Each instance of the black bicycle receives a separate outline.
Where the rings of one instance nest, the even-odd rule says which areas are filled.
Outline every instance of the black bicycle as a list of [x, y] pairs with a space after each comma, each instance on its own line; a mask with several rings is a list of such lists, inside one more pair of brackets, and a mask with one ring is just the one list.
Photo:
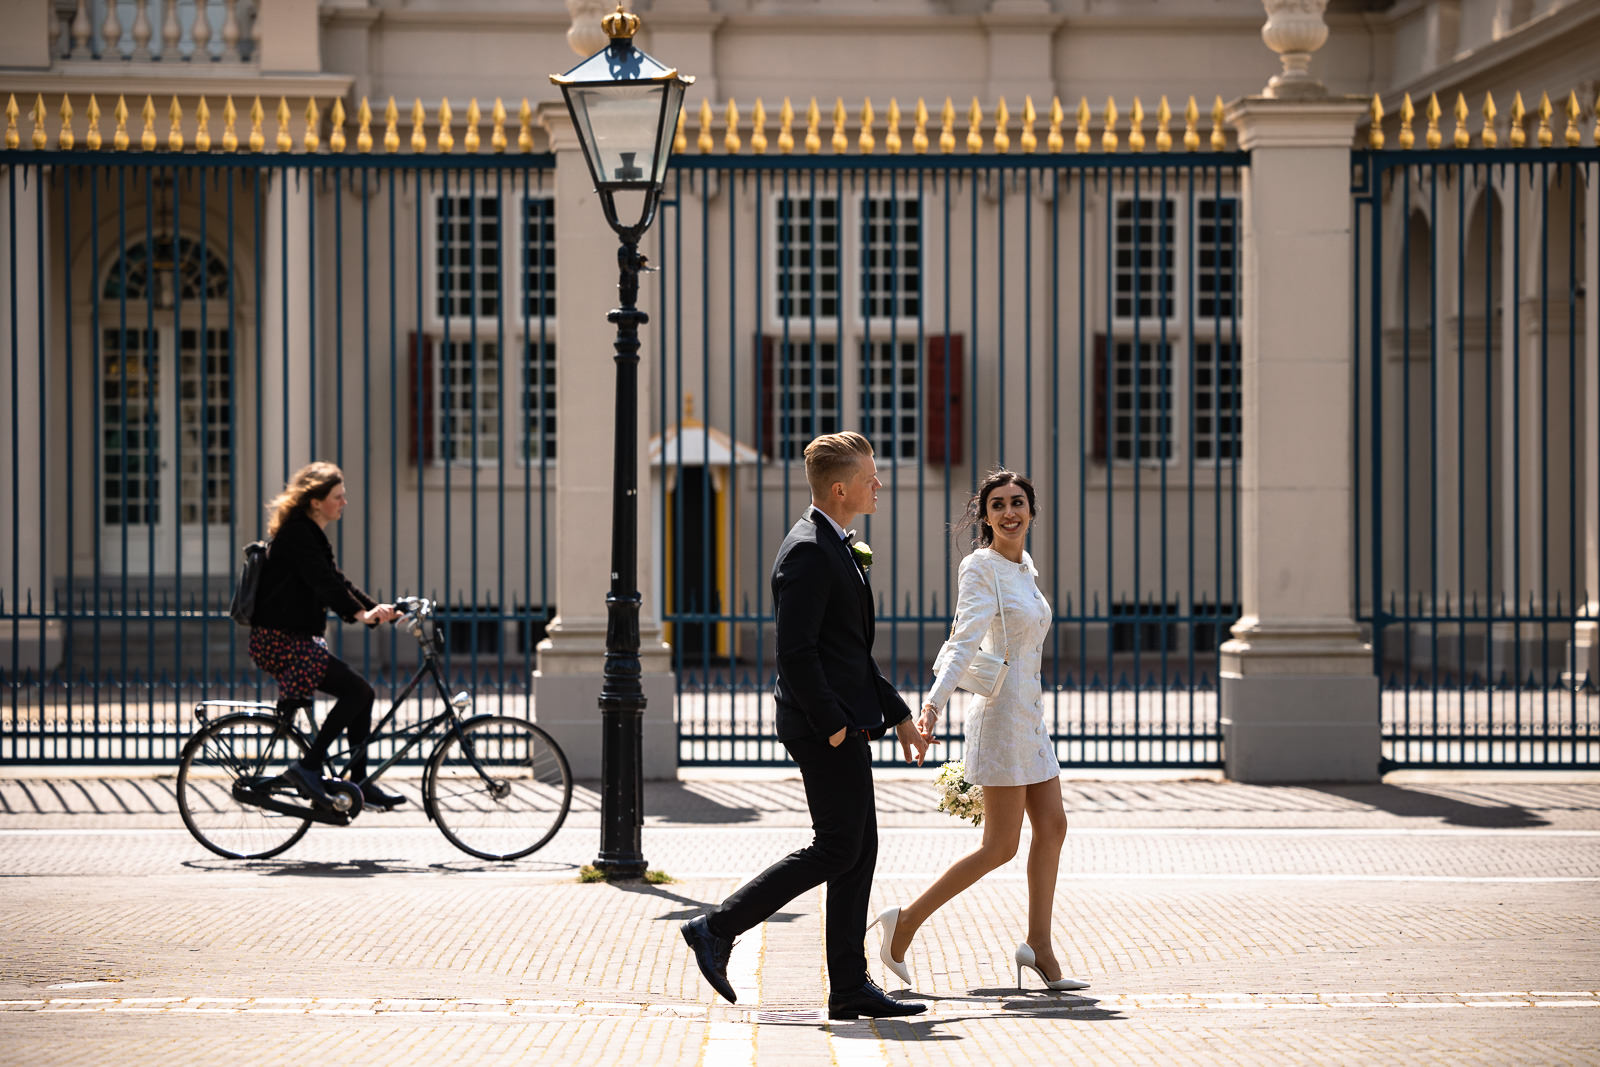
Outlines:
[[[558, 744], [543, 730], [525, 719], [498, 714], [463, 718], [473, 700], [465, 690], [450, 697], [440, 665], [445, 645], [430, 599], [412, 597], [395, 603], [404, 616], [395, 623], [418, 638], [423, 656], [415, 674], [369, 737], [368, 748], [380, 741], [398, 742], [395, 752], [368, 773], [365, 782], [374, 782], [441, 727], [444, 733], [425, 765], [422, 789], [426, 815], [453, 845], [478, 858], [513, 861], [544, 846], [560, 828], [571, 806], [572, 780], [567, 759]], [[312, 824], [349, 825], [362, 811], [361, 783], [335, 777], [331, 755], [322, 781], [328, 804], [313, 801], [284, 771], [307, 754], [317, 727], [310, 700], [285, 700], [275, 703], [202, 700], [194, 710], [201, 727], [185, 742], [176, 783], [179, 808], [187, 829], [208, 850], [227, 858], [256, 859], [278, 855], [300, 840]], [[427, 678], [445, 707], [437, 715], [394, 726], [399, 709]], [[303, 711], [311, 729], [302, 732], [296, 722]]]

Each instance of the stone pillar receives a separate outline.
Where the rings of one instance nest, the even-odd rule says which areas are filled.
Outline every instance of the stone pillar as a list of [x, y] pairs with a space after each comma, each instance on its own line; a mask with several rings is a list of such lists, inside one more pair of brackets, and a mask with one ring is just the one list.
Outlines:
[[989, 11], [980, 17], [987, 37], [988, 73], [985, 93], [990, 108], [1004, 98], [1012, 115], [1021, 115], [1026, 96], [1033, 95], [1038, 111], [1048, 112], [1054, 81], [1052, 74], [1053, 33], [1056, 19], [1047, 0], [991, 0]]
[[270, 0], [258, 5], [256, 30], [260, 43], [256, 64], [263, 73], [301, 73], [321, 71], [320, 46], [322, 28], [320, 24], [319, 0]]
[[[257, 433], [263, 456], [263, 495], [273, 495], [294, 470], [318, 457], [311, 454], [309, 341], [309, 296], [307, 267], [311, 255], [308, 227], [311, 205], [311, 183], [303, 172], [279, 171], [267, 181], [264, 194], [262, 304], [260, 309], [262, 345], [260, 356], [263, 423]], [[332, 401], [319, 396], [319, 406]]]
[[1240, 502], [1242, 616], [1220, 653], [1221, 715], [1227, 776], [1244, 782], [1377, 780], [1380, 758], [1378, 681], [1354, 616], [1352, 380], [1352, 252], [1349, 153], [1362, 102], [1328, 98], [1306, 72], [1306, 61], [1322, 39], [1309, 30], [1287, 40], [1264, 33], [1271, 45], [1285, 52], [1285, 70], [1263, 95], [1234, 102], [1228, 116], [1251, 160], [1243, 179], [1242, 444]]
[[[556, 334], [557, 423], [561, 436], [555, 467], [554, 542], [556, 615], [539, 647], [534, 682], [534, 719], [561, 743], [576, 778], [598, 779], [601, 767], [601, 721], [599, 709], [607, 621], [606, 598], [610, 588], [613, 422], [606, 416], [615, 406], [614, 328], [605, 316], [617, 304], [618, 239], [605, 220], [571, 120], [563, 102], [541, 104], [538, 112], [556, 158], [555, 197], [560, 209], [556, 256], [565, 280]], [[647, 705], [644, 720], [644, 775], [653, 779], [674, 777], [677, 766], [674, 683], [668, 647], [661, 640], [660, 606], [647, 595], [641, 608], [641, 664]], [[648, 417], [654, 355], [649, 349], [651, 330], [646, 326], [639, 370], [639, 472], [647, 472]], [[640, 590], [652, 590], [650, 538], [654, 532], [647, 507], [641, 507], [638, 550]], [[650, 285], [641, 285], [639, 304], [649, 310]]]

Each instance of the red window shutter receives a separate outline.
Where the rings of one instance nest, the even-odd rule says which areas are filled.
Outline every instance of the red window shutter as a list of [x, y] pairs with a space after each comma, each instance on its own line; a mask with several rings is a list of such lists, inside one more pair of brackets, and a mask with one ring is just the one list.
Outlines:
[[756, 409], [758, 414], [759, 446], [761, 453], [770, 458], [776, 455], [776, 438], [777, 412], [780, 401], [775, 337], [758, 334], [757, 341]]
[[963, 458], [963, 429], [964, 421], [963, 336], [958, 334], [939, 334], [927, 339], [925, 367], [925, 404], [924, 421], [927, 463], [961, 465]]
[[1108, 395], [1110, 387], [1107, 381], [1107, 338], [1105, 334], [1095, 334], [1091, 371], [1087, 387], [1091, 397], [1092, 413], [1091, 458], [1098, 463], [1106, 463], [1109, 455], [1109, 442]]
[[412, 332], [409, 336], [408, 350], [409, 356], [407, 374], [409, 441], [407, 460], [413, 466], [420, 460], [424, 464], [431, 462], [435, 456], [434, 410], [433, 403], [433, 340], [429, 335]]

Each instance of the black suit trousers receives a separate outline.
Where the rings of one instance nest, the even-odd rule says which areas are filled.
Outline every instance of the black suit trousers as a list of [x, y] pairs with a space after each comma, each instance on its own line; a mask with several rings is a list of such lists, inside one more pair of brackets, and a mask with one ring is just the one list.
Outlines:
[[765, 921], [794, 898], [826, 881], [825, 946], [830, 985], [833, 992], [850, 992], [860, 987], [868, 978], [864, 948], [869, 901], [877, 854], [877, 826], [869, 741], [864, 733], [855, 729], [835, 748], [822, 739], [800, 738], [784, 743], [801, 772], [815, 836], [810, 844], [777, 861], [739, 889], [706, 917], [713, 933], [733, 938]]

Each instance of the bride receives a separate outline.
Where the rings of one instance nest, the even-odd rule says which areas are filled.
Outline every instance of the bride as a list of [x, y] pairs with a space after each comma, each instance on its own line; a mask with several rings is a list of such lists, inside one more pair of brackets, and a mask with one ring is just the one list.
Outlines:
[[977, 698], [966, 720], [965, 753], [966, 780], [984, 788], [983, 838], [979, 847], [956, 862], [912, 903], [883, 911], [873, 923], [882, 929], [881, 959], [908, 987], [912, 982], [905, 956], [919, 927], [941, 906], [1016, 855], [1025, 814], [1033, 830], [1027, 862], [1028, 930], [1015, 952], [1019, 989], [1023, 968], [1030, 970], [1052, 990], [1086, 989], [1088, 982], [1064, 976], [1051, 939], [1053, 895], [1067, 826], [1053, 742], [1044, 725], [1040, 673], [1042, 653], [1053, 615], [1035, 580], [1037, 572], [1023, 545], [1037, 510], [1034, 487], [1025, 476], [999, 468], [987, 476], [968, 506], [966, 523], [976, 528], [975, 549], [960, 564], [956, 613], [952, 631], [935, 661], [936, 680], [918, 719], [918, 730], [931, 739], [942, 709], [978, 649], [1006, 654], [1012, 665], [997, 695]]

